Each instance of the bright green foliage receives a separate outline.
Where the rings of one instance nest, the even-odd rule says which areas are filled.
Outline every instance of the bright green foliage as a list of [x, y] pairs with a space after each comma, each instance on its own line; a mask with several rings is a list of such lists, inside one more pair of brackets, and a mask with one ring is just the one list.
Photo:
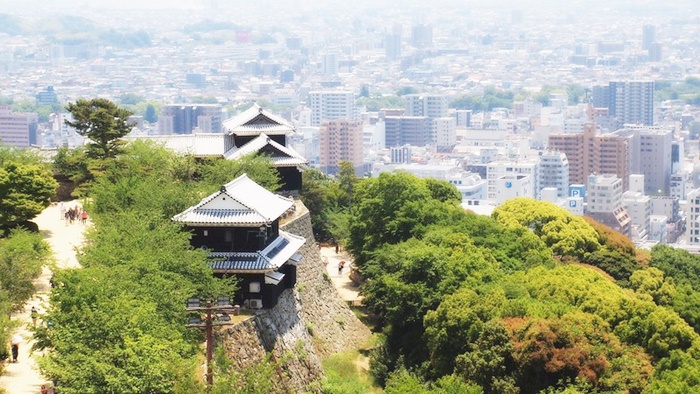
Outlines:
[[671, 305], [676, 291], [672, 278], [664, 278], [663, 272], [656, 268], [651, 267], [646, 269], [635, 271], [630, 278], [630, 287], [640, 294], [646, 294], [650, 296], [657, 305]]
[[[700, 359], [700, 338], [686, 322], [697, 322], [700, 298], [689, 285], [694, 259], [657, 246], [651, 264], [660, 269], [641, 269], [637, 252], [629, 240], [596, 223], [590, 223], [550, 204], [520, 198], [504, 204], [489, 218], [449, 211], [450, 204], [436, 201], [424, 182], [400, 173], [358, 182], [352, 213], [349, 245], [368, 281], [363, 287], [367, 307], [379, 317], [379, 328], [383, 330], [382, 339], [372, 352], [371, 372], [388, 392], [432, 392], [438, 379], [449, 377], [477, 384], [487, 393], [535, 393], [618, 392], [641, 393], [652, 379], [667, 381], [670, 377], [686, 379], [685, 387], [695, 387], [688, 368], [669, 364], [664, 371], [654, 371], [654, 364], [664, 365], [674, 358]], [[633, 289], [624, 289], [599, 271], [581, 264], [554, 264], [551, 253], [599, 266]], [[661, 267], [683, 273], [683, 284]], [[449, 213], [436, 214], [437, 206]]]
[[270, 191], [275, 191], [279, 189], [280, 185], [279, 175], [276, 170], [272, 167], [269, 159], [264, 156], [256, 156], [252, 155], [235, 161], [218, 158], [203, 160], [202, 164], [197, 167], [197, 172], [200, 177], [199, 184], [202, 191], [211, 193], [212, 190], [217, 190], [223, 185], [245, 173], [253, 180]]
[[[95, 213], [115, 213], [137, 209], [149, 215], [154, 214], [168, 219], [200, 200], [190, 179], [195, 170], [193, 162], [168, 150], [145, 143], [136, 142], [126, 147], [125, 154], [111, 161], [105, 169], [104, 175], [94, 181], [90, 188], [91, 201], [91, 211]], [[153, 193], [154, 185], [158, 185], [157, 193]]]
[[133, 114], [129, 111], [119, 107], [108, 99], [96, 98], [91, 100], [80, 99], [73, 103], [69, 103], [66, 107], [73, 117], [73, 121], [64, 121], [67, 125], [74, 127], [79, 134], [90, 139], [86, 153], [88, 158], [102, 160], [115, 157], [120, 154], [124, 143], [121, 139], [131, 131], [133, 125], [128, 122], [128, 118]]
[[15, 229], [10, 231], [7, 238], [0, 238], [0, 362], [8, 358], [9, 338], [17, 322], [10, 320], [10, 313], [20, 311], [36, 290], [33, 283], [40, 274], [43, 266], [51, 263], [51, 253], [48, 245], [39, 234], [30, 233], [24, 230]]
[[322, 392], [326, 394], [365, 394], [375, 392], [380, 392], [378, 388], [373, 386], [367, 374], [360, 371], [356, 363], [357, 358], [361, 356], [356, 352], [343, 352], [345, 353], [334, 354], [323, 360], [323, 367], [325, 374], [322, 384]]
[[420, 378], [416, 374], [409, 372], [405, 369], [401, 369], [391, 374], [389, 378], [384, 393], [387, 394], [483, 394], [483, 391], [477, 386], [466, 382], [457, 376], [453, 375], [444, 376], [434, 383], [421, 382]]
[[300, 192], [300, 196], [306, 207], [308, 208], [311, 215], [312, 227], [315, 239], [320, 242], [330, 239], [331, 230], [328, 226], [329, 211], [333, 208], [330, 204], [329, 190], [336, 181], [326, 176], [320, 171], [313, 169], [307, 169], [302, 174], [302, 181], [303, 187]]
[[[513, 284], [524, 283], [526, 288], [520, 290], [502, 281], [503, 291], [494, 285], [479, 295], [466, 289], [446, 298], [435, 312], [427, 312], [425, 335], [431, 355], [431, 364], [440, 376], [454, 367], [465, 379], [477, 382], [488, 392], [513, 392], [513, 387], [528, 388], [525, 392], [534, 392], [567, 379], [584, 378], [594, 387], [624, 389], [643, 387], [651, 374], [650, 362], [644, 353], [622, 344], [607, 322], [595, 315], [576, 311], [590, 308], [594, 311], [602, 306], [596, 306], [596, 296], [589, 290], [605, 293], [606, 289], [596, 289], [597, 281], [589, 282], [600, 275], [582, 267], [568, 266], [549, 271], [541, 268], [526, 276], [518, 275], [512, 278]], [[546, 280], [548, 284], [561, 283], [561, 286], [550, 288], [540, 283], [532, 284], [557, 271], [561, 272]], [[505, 321], [514, 336], [507, 335], [500, 323], [493, 323], [499, 317]], [[514, 305], [520, 305], [520, 317], [512, 318]], [[521, 317], [539, 315], [541, 320], [528, 320]], [[571, 277], [560, 275], [569, 269], [573, 270]], [[577, 275], [585, 278], [579, 287]], [[543, 289], [545, 293], [532, 294], [536, 289]], [[558, 318], [561, 313], [568, 317], [562, 320]], [[580, 307], [569, 306], [578, 302]]]
[[[366, 264], [365, 271], [367, 276], [372, 279], [363, 288], [365, 303], [370, 310], [382, 317], [381, 323], [391, 327], [388, 335], [387, 350], [392, 354], [401, 354], [405, 356], [405, 362], [410, 366], [419, 364], [427, 358], [427, 351], [422, 341], [416, 341], [415, 336], [421, 336], [423, 331], [423, 318], [428, 311], [437, 307], [444, 296], [452, 293], [466, 284], [477, 285], [484, 282], [491, 282], [501, 275], [496, 262], [486, 251], [472, 245], [466, 234], [451, 234], [439, 231], [428, 237], [433, 241], [444, 239], [443, 245], [415, 240], [411, 240], [395, 245], [388, 245], [376, 252], [375, 257]], [[449, 242], [451, 247], [443, 246]]]
[[641, 345], [653, 358], [658, 359], [669, 356], [670, 351], [678, 349], [683, 350], [687, 350], [698, 337], [691, 327], [674, 312], [668, 309], [659, 307], [654, 309], [649, 315], [635, 315], [627, 321], [621, 323], [615, 330], [623, 341]]
[[616, 279], [621, 286], [627, 286], [629, 277], [632, 273], [640, 268], [636, 249], [631, 240], [627, 237], [606, 226], [599, 223], [590, 217], [584, 216], [584, 220], [595, 230], [598, 235], [598, 240], [602, 247], [586, 256], [585, 262], [602, 269]]
[[66, 393], [107, 392], [134, 393], [144, 392], [163, 393], [171, 392], [176, 369], [183, 362], [182, 355], [191, 355], [196, 348], [184, 341], [182, 330], [162, 318], [155, 301], [139, 297], [128, 290], [138, 289], [139, 285], [130, 285], [129, 281], [137, 279], [138, 272], [133, 271], [129, 267], [107, 268], [77, 270], [64, 273], [60, 278], [61, 289], [52, 295], [52, 306], [48, 318], [54, 325], [46, 331], [45, 343], [51, 344], [52, 351], [40, 361], [41, 370], [51, 378], [61, 382], [61, 391]]
[[43, 165], [30, 163], [26, 164], [12, 161], [0, 162], [0, 228], [5, 228], [10, 225], [26, 221], [34, 217], [50, 204], [50, 199], [56, 192], [57, 184], [49, 170]]
[[446, 181], [438, 180], [430, 178], [426, 178], [424, 181], [429, 191], [432, 198], [444, 202], [450, 202], [458, 204], [461, 203], [462, 198], [461, 193], [457, 190], [455, 186]]
[[473, 308], [480, 297], [471, 290], [463, 289], [445, 299], [435, 311], [429, 311], [425, 317], [425, 337], [430, 353], [431, 364], [439, 375], [451, 373], [454, 369], [457, 356], [466, 352], [469, 348], [470, 343], [474, 343], [481, 334], [484, 322], [490, 320], [498, 310], [478, 309]]
[[670, 246], [660, 244], [652, 247], [652, 258], [650, 265], [659, 269], [667, 276], [673, 277], [674, 281], [679, 284], [686, 283], [692, 286], [696, 290], [700, 290], [700, 256], [693, 255], [684, 250], [671, 248]]
[[205, 252], [191, 249], [188, 233], [182, 231], [170, 218], [201, 198], [194, 175], [197, 171], [194, 162], [149, 144], [134, 143], [128, 146], [122, 155], [109, 161], [91, 187], [92, 202], [88, 207], [95, 226], [86, 233], [86, 243], [78, 259], [84, 268], [59, 272], [55, 276], [56, 287], [51, 297], [47, 320], [53, 322], [50, 327], [40, 329], [37, 334], [38, 347], [48, 350], [40, 362], [42, 373], [60, 382], [63, 393], [190, 393], [199, 391], [197, 380], [199, 364], [196, 360], [200, 351], [200, 333], [185, 327], [184, 301], [192, 296], [232, 295], [236, 285], [229, 280], [216, 279], [207, 265]]
[[364, 179], [356, 185], [352, 215], [350, 219], [350, 237], [346, 248], [356, 256], [356, 263], [361, 269], [372, 251], [384, 243], [397, 243], [415, 236], [421, 236], [429, 226], [444, 223], [451, 223], [463, 217], [464, 213], [457, 205], [433, 199], [425, 181], [406, 173], [399, 172], [391, 174], [383, 172], [378, 178]]
[[696, 291], [688, 284], [681, 284], [676, 286], [676, 290], [673, 296], [672, 307], [685, 321], [695, 329], [695, 331], [700, 333], [700, 292]]
[[552, 264], [551, 251], [538, 237], [531, 232], [523, 228], [508, 228], [488, 217], [475, 214], [468, 214], [465, 219], [454, 223], [455, 229], [450, 229], [446, 231], [458, 231], [469, 234], [471, 240], [475, 245], [488, 249], [490, 253], [498, 262], [505, 273], [541, 265], [547, 265]]
[[51, 252], [48, 245], [39, 234], [33, 234], [23, 230], [12, 230], [8, 238], [0, 239], [0, 299], [9, 301], [14, 311], [20, 310], [35, 291], [33, 280], [40, 275], [43, 266], [51, 263]]
[[688, 353], [677, 351], [673, 351], [669, 357], [662, 360], [656, 367], [656, 373], [651, 383], [647, 388], [646, 393], [663, 394], [692, 393], [700, 391], [700, 359], [693, 357]]
[[72, 182], [75, 186], [75, 190], [72, 194], [75, 196], [83, 195], [86, 184], [94, 177], [89, 170], [88, 161], [86, 155], [85, 148], [83, 147], [72, 149], [65, 147], [59, 147], [57, 154], [54, 158], [53, 169], [58, 180], [63, 182], [68, 181]]
[[348, 207], [348, 208], [352, 207], [355, 186], [359, 180], [355, 173], [355, 170], [351, 163], [346, 161], [339, 162], [339, 171], [337, 177], [341, 193], [341, 196], [339, 200], [339, 206]]
[[678, 249], [674, 249], [665, 245], [657, 245], [652, 250], [652, 258], [650, 265], [659, 269], [663, 272], [666, 277], [670, 277], [676, 285], [676, 291], [673, 297], [672, 305], [673, 309], [691, 325], [698, 332], [700, 332], [700, 257], [691, 254], [686, 251]]
[[520, 226], [531, 230], [544, 241], [556, 255], [581, 257], [600, 248], [597, 232], [581, 218], [570, 213], [562, 208], [550, 203], [542, 202], [527, 198], [515, 198], [507, 201], [496, 209], [492, 215], [499, 223], [512, 228]]
[[486, 393], [518, 393], [514, 376], [514, 369], [516, 365], [513, 358], [513, 346], [510, 340], [510, 334], [502, 323], [495, 321], [491, 321], [484, 324], [479, 336], [475, 341], [470, 342], [469, 351], [461, 354], [456, 358], [456, 372], [466, 380], [478, 383]]

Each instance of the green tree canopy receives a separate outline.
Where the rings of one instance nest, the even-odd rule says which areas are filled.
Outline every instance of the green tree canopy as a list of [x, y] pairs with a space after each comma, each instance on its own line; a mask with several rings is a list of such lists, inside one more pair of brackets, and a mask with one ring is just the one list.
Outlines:
[[583, 219], [570, 213], [562, 208], [546, 202], [541, 202], [527, 198], [515, 198], [507, 201], [495, 210], [492, 216], [500, 223], [508, 227], [521, 226], [531, 230], [544, 241], [546, 245], [550, 247], [555, 254], [569, 256], [582, 257], [599, 249], [598, 235], [592, 227]]
[[15, 162], [0, 162], [0, 228], [6, 228], [11, 225], [29, 220], [38, 214], [50, 204], [50, 199], [56, 192], [57, 184], [49, 170], [43, 165], [30, 163], [26, 164]]
[[65, 120], [66, 124], [75, 128], [78, 134], [86, 137], [91, 141], [88, 145], [87, 154], [88, 158], [102, 160], [115, 157], [122, 152], [123, 141], [121, 139], [131, 131], [133, 124], [128, 123], [128, 118], [133, 114], [129, 111], [119, 107], [108, 99], [96, 98], [91, 100], [80, 99], [73, 103], [68, 104], [67, 109], [73, 117], [73, 121]]
[[171, 221], [171, 217], [200, 199], [203, 191], [197, 177], [197, 163], [151, 143], [136, 142], [126, 146], [123, 154], [111, 160], [90, 186], [91, 201], [88, 205], [94, 226], [86, 235], [86, 243], [79, 257], [82, 269], [57, 272], [46, 319], [54, 324], [49, 328], [41, 328], [37, 334], [38, 347], [46, 350], [39, 366], [45, 375], [60, 382], [62, 391], [68, 393], [108, 392], [131, 393], [189, 393], [201, 389], [193, 380], [197, 380], [200, 333], [185, 327], [187, 316], [183, 306], [186, 299], [195, 295], [205, 297], [233, 295], [236, 285], [231, 279], [216, 279], [207, 263], [206, 253], [191, 248], [188, 233]]

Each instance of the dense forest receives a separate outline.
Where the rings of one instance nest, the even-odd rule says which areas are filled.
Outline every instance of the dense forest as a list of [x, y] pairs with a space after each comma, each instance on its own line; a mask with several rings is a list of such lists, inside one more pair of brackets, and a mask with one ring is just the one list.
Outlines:
[[[419, 179], [406, 173], [384, 174], [372, 179], [339, 179], [336, 186], [328, 187], [308, 176], [316, 196], [325, 194], [317, 190], [352, 190], [346, 199], [353, 202], [341, 208], [348, 226], [346, 245], [367, 282], [362, 286], [366, 307], [377, 317], [380, 339], [371, 356], [371, 373], [388, 393], [446, 393], [461, 392], [486, 393], [691, 392], [700, 389], [700, 345], [698, 329], [700, 257], [659, 244], [650, 252], [636, 249], [629, 239], [587, 218], [577, 217], [552, 204], [523, 198], [511, 200], [498, 207], [490, 218], [462, 210], [459, 193], [448, 183]], [[338, 207], [324, 210], [337, 215]]]

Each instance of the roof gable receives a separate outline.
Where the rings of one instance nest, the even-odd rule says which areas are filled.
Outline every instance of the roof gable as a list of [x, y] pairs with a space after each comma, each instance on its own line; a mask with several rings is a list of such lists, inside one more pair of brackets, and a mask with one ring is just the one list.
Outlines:
[[216, 194], [212, 199], [205, 202], [198, 207], [201, 209], [218, 209], [241, 210], [253, 210], [252, 208], [244, 205], [230, 196], [228, 193], [221, 193]]
[[257, 135], [263, 133], [278, 135], [285, 135], [294, 131], [295, 127], [285, 119], [266, 110], [261, 107], [256, 103], [249, 109], [223, 122], [223, 126], [226, 131], [232, 134], [239, 135]]
[[308, 163], [306, 159], [294, 150], [292, 148], [286, 147], [276, 142], [263, 133], [254, 139], [237, 149], [232, 149], [224, 154], [225, 159], [235, 160], [254, 153], [267, 154], [271, 155], [270, 159], [275, 167], [304, 165]]
[[200, 203], [173, 217], [172, 220], [192, 226], [217, 226], [221, 227], [244, 226], [250, 227], [270, 223], [278, 219], [294, 205], [293, 199], [280, 196], [269, 191], [259, 185], [243, 174], [234, 180], [222, 186], [220, 190], [203, 199]]
[[280, 123], [272, 119], [261, 112], [258, 115], [243, 124], [244, 125], [251, 125], [268, 124], [272, 124], [279, 125]]

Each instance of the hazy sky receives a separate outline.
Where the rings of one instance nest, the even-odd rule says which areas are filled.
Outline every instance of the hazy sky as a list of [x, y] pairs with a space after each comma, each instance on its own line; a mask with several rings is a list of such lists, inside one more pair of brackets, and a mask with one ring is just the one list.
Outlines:
[[412, 5], [421, 5], [438, 8], [458, 5], [462, 7], [511, 7], [526, 10], [536, 6], [563, 8], [581, 6], [592, 8], [618, 7], [655, 10], [677, 11], [692, 15], [700, 12], [700, 0], [675, 0], [670, 2], [666, 0], [232, 0], [88, 0], [0, 0], [0, 12], [11, 13], [15, 10], [67, 9], [106, 8], [118, 9], [141, 8], [160, 9], [164, 8], [199, 9], [210, 7], [212, 3], [217, 3], [222, 7], [249, 6], [255, 4], [265, 8], [284, 7], [295, 4], [305, 8], [325, 7], [342, 5], [348, 7], [358, 6], [363, 8], [370, 6], [381, 8], [402, 8]]

